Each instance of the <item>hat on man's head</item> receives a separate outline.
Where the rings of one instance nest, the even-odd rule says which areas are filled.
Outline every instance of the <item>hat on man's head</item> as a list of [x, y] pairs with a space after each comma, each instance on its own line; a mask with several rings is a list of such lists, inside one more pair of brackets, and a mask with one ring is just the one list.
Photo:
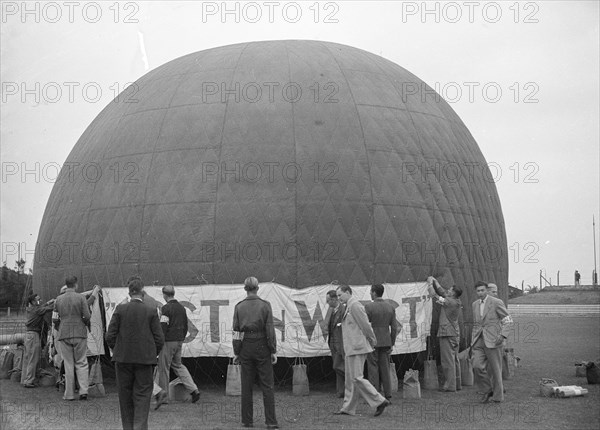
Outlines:
[[175, 295], [175, 291], [173, 286], [171, 285], [167, 285], [162, 288], [162, 293], [168, 296], [173, 296]]
[[38, 295], [36, 293], [32, 293], [32, 294], [28, 296], [28, 303], [33, 303], [36, 298]]

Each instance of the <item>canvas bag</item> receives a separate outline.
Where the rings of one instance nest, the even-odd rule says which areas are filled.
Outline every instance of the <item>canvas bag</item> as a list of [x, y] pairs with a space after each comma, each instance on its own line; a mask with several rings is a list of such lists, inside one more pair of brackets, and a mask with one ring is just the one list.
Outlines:
[[575, 362], [575, 376], [578, 377], [586, 377], [587, 363], [586, 361]]
[[403, 399], [421, 399], [421, 389], [419, 381], [419, 372], [416, 370], [410, 369], [404, 374], [403, 387]]
[[514, 375], [514, 350], [511, 348], [505, 348], [502, 355], [502, 379], [507, 380], [511, 379]]
[[600, 367], [594, 362], [588, 362], [586, 366], [586, 375], [588, 384], [600, 384]]
[[293, 395], [298, 396], [305, 396], [309, 395], [309, 384], [307, 376], [307, 369], [302, 358], [295, 358], [293, 367]]
[[390, 361], [389, 367], [390, 369], [390, 375], [391, 391], [394, 392], [399, 390], [398, 383], [398, 379], [396, 371], [395, 363], [391, 360]]
[[241, 364], [234, 364], [232, 359], [228, 366], [227, 372], [226, 385], [226, 396], [241, 396]]
[[91, 396], [100, 397], [104, 397], [106, 394], [103, 382], [101, 367], [100, 357], [98, 356], [93, 362], [90, 368], [89, 379], [88, 378], [89, 383], [88, 394]]
[[472, 386], [474, 383], [473, 364], [473, 360], [471, 354], [471, 348], [469, 348], [459, 353], [459, 359], [461, 371], [461, 382], [463, 386]]
[[554, 392], [553, 388], [559, 386], [557, 382], [555, 380], [546, 378], [542, 378], [539, 383], [540, 387], [540, 395], [543, 397], [551, 397], [554, 393]]
[[424, 364], [424, 389], [437, 390], [439, 387], [437, 364], [432, 355], [431, 338], [432, 337], [428, 337], [428, 344], [429, 342], [428, 351], [428, 357]]
[[7, 348], [4, 348], [0, 353], [0, 379], [10, 379], [10, 372], [13, 368], [14, 358], [14, 353]]

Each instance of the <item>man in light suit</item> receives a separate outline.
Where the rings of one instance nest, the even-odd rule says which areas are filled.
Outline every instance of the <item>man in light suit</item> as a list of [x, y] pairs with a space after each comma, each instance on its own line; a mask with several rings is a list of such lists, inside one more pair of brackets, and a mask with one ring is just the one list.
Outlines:
[[489, 401], [496, 402], [504, 402], [504, 396], [501, 369], [502, 362], [501, 349], [504, 341], [508, 336], [511, 320], [503, 301], [487, 294], [487, 284], [479, 280], [475, 285], [478, 298], [472, 305], [472, 311], [474, 324], [471, 345], [473, 352], [473, 369], [478, 378], [480, 385], [480, 390], [484, 393], [481, 400], [484, 404]]
[[390, 400], [392, 396], [391, 391], [390, 366], [389, 365], [391, 352], [395, 342], [399, 326], [396, 319], [395, 308], [388, 302], [383, 300], [384, 286], [380, 284], [372, 285], [370, 294], [373, 301], [365, 305], [365, 310], [374, 332], [377, 340], [374, 351], [367, 356], [367, 360], [368, 378], [371, 384], [377, 389], [382, 383], [385, 398]]
[[160, 324], [158, 315], [155, 308], [143, 302], [143, 284], [138, 276], [130, 277], [127, 284], [131, 300], [118, 305], [113, 314], [106, 335], [106, 342], [113, 351], [113, 359], [115, 363], [116, 379], [118, 389], [119, 403], [123, 429], [138, 429], [143, 430], [148, 428], [148, 417], [153, 387], [153, 377], [154, 367], [157, 363], [157, 356], [160, 352], [164, 344], [164, 336]]
[[377, 341], [363, 306], [357, 299], [353, 297], [351, 288], [346, 285], [340, 285], [336, 291], [338, 298], [346, 307], [342, 323], [342, 332], [345, 357], [345, 394], [342, 408], [334, 414], [355, 415], [359, 396], [363, 397], [371, 407], [376, 407], [375, 416], [379, 416], [390, 403], [373, 386], [369, 381], [364, 379], [363, 372], [366, 356], [372, 351]]
[[53, 322], [58, 331], [58, 337], [57, 348], [63, 360], [65, 371], [65, 391], [62, 399], [69, 400], [75, 400], [74, 387], [75, 383], [74, 378], [76, 373], [79, 386], [79, 400], [87, 400], [88, 386], [88, 364], [86, 355], [87, 349], [87, 339], [91, 316], [87, 302], [83, 295], [76, 292], [78, 286], [76, 276], [71, 276], [66, 279], [66, 292], [58, 296], [54, 305], [54, 311], [52, 316]]
[[343, 345], [342, 330], [342, 324], [345, 307], [338, 299], [337, 294], [335, 290], [331, 290], [327, 292], [326, 299], [329, 308], [325, 318], [325, 328], [327, 337], [328, 345], [330, 349], [333, 363], [333, 368], [336, 374], [336, 394], [338, 398], [344, 398], [345, 382], [345, 361]]

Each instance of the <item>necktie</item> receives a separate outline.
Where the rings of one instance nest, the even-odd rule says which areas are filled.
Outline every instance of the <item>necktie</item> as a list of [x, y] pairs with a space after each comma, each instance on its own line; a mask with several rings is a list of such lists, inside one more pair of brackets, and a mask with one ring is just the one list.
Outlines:
[[481, 299], [480, 304], [480, 317], [483, 317], [484, 303], [484, 299]]

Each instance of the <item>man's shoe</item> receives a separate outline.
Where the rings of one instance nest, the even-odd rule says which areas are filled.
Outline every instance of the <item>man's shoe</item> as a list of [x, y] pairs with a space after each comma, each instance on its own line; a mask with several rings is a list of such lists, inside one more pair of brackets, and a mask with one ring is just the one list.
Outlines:
[[246, 428], [252, 428], [254, 427], [253, 424], [254, 423], [243, 423], [243, 427]]
[[484, 394], [481, 399], [481, 403], [487, 403], [492, 396], [493, 396], [493, 392], [489, 392], [485, 394]]
[[191, 393], [192, 399], [192, 403], [196, 403], [200, 398], [200, 394], [198, 390], [195, 390], [195, 391]]
[[86, 394], [82, 394], [79, 396], [79, 400], [88, 400], [88, 395]]
[[384, 400], [377, 408], [375, 413], [374, 416], [378, 416], [382, 414], [385, 408], [391, 404], [388, 400]]
[[26, 388], [35, 388], [37, 387], [33, 384], [24, 384], [22, 385]]
[[167, 398], [167, 394], [166, 391], [162, 390], [160, 392], [155, 395], [156, 404], [155, 405], [154, 410], [158, 410], [161, 405], [165, 402]]
[[332, 414], [337, 415], [347, 415], [349, 416], [353, 415], [345, 411], [340, 410], [335, 412]]
[[268, 429], [279, 429], [278, 424], [269, 424], [265, 427]]

